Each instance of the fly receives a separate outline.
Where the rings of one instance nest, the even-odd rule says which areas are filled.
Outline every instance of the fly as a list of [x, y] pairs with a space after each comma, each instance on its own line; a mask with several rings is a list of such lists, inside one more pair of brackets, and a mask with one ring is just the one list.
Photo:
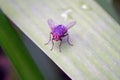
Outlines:
[[72, 46], [72, 45], [69, 40], [69, 38], [68, 29], [69, 29], [75, 25], [76, 23], [76, 21], [73, 21], [71, 22], [67, 25], [59, 24], [59, 25], [55, 23], [52, 19], [48, 19], [48, 24], [51, 30], [49, 40], [46, 44], [47, 45], [51, 40], [51, 34], [52, 36], [52, 46], [51, 50], [53, 50], [54, 42], [55, 41], [60, 41], [59, 48], [60, 53], [61, 51], [62, 38], [67, 36], [67, 40], [68, 44]]

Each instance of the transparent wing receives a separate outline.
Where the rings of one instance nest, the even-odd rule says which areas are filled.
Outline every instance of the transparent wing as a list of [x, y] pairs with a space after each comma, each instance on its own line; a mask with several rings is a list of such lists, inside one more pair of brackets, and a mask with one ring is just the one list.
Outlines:
[[53, 30], [57, 25], [52, 19], [48, 19], [48, 24], [52, 31], [53, 31]]
[[67, 26], [66, 25], [67, 29], [69, 29], [75, 25], [76, 23], [76, 21], [74, 21], [70, 22]]

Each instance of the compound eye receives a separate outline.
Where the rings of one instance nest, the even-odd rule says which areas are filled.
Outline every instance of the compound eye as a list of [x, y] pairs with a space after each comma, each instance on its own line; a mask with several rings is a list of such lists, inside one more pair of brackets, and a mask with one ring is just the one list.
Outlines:
[[53, 35], [53, 39], [56, 41], [60, 40], [59, 39], [59, 35]]
[[55, 35], [53, 35], [53, 38], [56, 39], [58, 37]]
[[58, 35], [57, 36], [56, 34], [55, 39], [58, 39]]

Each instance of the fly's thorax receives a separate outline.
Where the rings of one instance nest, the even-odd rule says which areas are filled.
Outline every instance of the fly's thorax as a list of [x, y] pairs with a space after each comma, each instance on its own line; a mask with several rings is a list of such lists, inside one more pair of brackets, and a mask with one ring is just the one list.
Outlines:
[[53, 32], [54, 33], [62, 36], [63, 35], [67, 32], [67, 28], [63, 25], [59, 25], [57, 26], [56, 26]]

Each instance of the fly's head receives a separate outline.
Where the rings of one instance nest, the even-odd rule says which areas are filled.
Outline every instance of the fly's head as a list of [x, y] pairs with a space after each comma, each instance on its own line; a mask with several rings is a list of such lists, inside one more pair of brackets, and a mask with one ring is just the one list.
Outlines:
[[58, 41], [61, 39], [61, 35], [54, 33], [51, 35], [53, 36], [53, 40]]

